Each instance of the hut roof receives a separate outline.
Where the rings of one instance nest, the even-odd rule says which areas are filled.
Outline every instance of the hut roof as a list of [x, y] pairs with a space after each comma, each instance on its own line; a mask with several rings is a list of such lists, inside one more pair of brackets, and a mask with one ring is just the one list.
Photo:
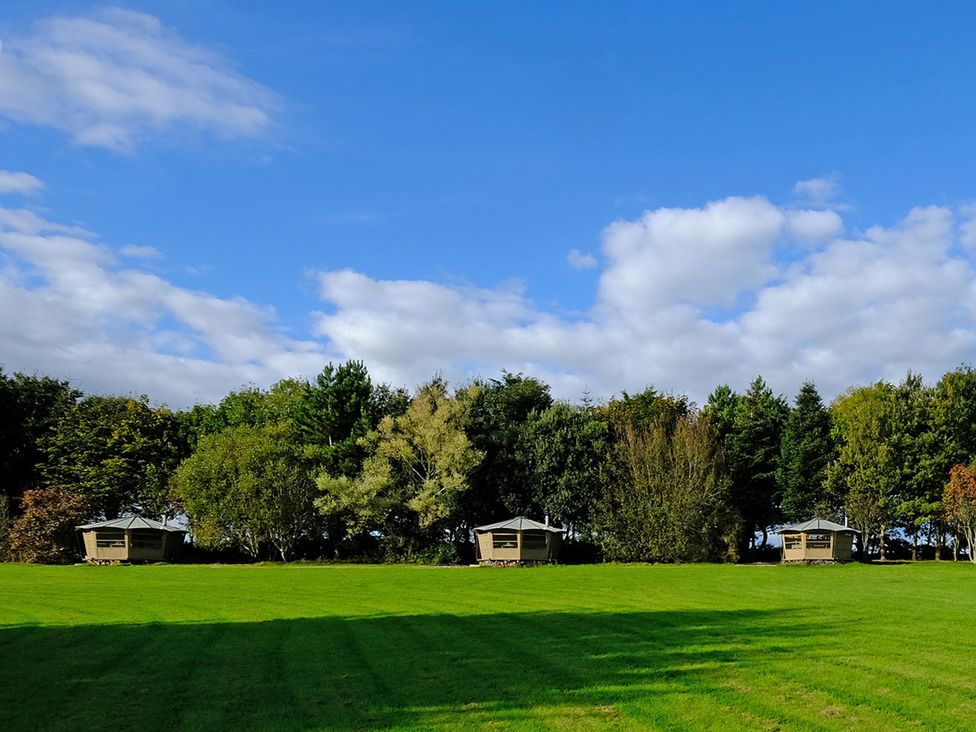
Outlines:
[[814, 518], [807, 521], [779, 528], [776, 533], [781, 534], [785, 533], [826, 531], [833, 532], [848, 532], [857, 533], [854, 529], [823, 519]]
[[562, 529], [551, 527], [527, 518], [523, 516], [519, 516], [514, 518], [492, 524], [476, 527], [474, 531], [488, 531], [500, 529], [519, 531], [528, 530], [543, 530], [558, 533], [562, 533]]
[[185, 530], [174, 527], [168, 526], [157, 521], [139, 516], [133, 516], [129, 517], [121, 518], [78, 526], [75, 529], [82, 530], [108, 528], [121, 529], [125, 530], [130, 529], [150, 529], [174, 532], [186, 533]]

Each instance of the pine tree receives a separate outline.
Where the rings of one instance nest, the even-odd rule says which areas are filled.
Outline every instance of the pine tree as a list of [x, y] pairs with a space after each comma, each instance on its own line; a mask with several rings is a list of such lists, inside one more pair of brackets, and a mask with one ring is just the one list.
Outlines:
[[817, 509], [829, 505], [830, 501], [824, 489], [827, 466], [833, 458], [835, 450], [831, 434], [831, 419], [813, 383], [805, 382], [796, 398], [795, 406], [787, 420], [781, 443], [779, 468], [777, 476], [782, 495], [781, 507], [783, 516], [787, 521], [797, 521], [811, 518]]

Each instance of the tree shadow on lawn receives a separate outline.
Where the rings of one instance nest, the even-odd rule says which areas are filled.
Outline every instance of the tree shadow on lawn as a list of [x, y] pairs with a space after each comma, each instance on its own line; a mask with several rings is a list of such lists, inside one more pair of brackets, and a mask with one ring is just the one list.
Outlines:
[[[787, 611], [692, 611], [597, 613], [518, 613], [462, 616], [440, 615], [294, 619], [245, 623], [0, 627], [0, 729], [80, 729], [88, 726], [115, 729], [284, 729], [488, 726], [494, 723], [544, 725], [590, 721], [591, 726], [613, 726], [623, 704], [651, 705], [683, 694], [687, 705], [724, 690], [742, 674], [763, 673], [765, 664], [833, 642], [833, 629]], [[675, 722], [664, 705], [658, 723]]]

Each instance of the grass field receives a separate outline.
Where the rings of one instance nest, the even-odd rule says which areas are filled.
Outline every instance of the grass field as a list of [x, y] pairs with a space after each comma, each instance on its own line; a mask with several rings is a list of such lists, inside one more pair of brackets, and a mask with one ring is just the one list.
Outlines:
[[588, 566], [523, 569], [428, 568], [393, 566], [242, 566], [44, 567], [0, 565], [0, 730], [253, 729], [391, 728], [404, 729], [517, 728], [527, 729], [632, 728], [811, 729], [973, 729], [976, 719], [976, 566], [950, 563], [888, 566]]

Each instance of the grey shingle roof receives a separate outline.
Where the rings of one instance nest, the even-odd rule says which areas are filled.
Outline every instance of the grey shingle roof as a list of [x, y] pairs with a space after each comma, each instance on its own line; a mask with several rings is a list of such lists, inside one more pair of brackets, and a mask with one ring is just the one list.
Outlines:
[[807, 521], [782, 527], [775, 533], [782, 534], [788, 532], [802, 532], [823, 531], [840, 532], [844, 531], [856, 533], [856, 530], [827, 520], [815, 518]]
[[165, 525], [157, 521], [139, 516], [132, 516], [78, 526], [75, 529], [83, 530], [103, 528], [126, 529], [151, 529], [185, 533], [185, 530]]
[[492, 524], [477, 527], [473, 530], [480, 532], [501, 529], [520, 531], [525, 530], [543, 530], [558, 533], [562, 533], [562, 529], [557, 528], [545, 525], [522, 516], [519, 516], [514, 518]]

